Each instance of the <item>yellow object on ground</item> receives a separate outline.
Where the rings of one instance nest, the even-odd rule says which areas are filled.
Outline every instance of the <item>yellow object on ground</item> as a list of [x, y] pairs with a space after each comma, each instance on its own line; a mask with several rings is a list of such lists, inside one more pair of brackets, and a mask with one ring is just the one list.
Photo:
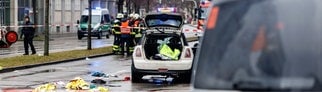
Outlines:
[[102, 87], [98, 87], [96, 88], [91, 90], [91, 92], [109, 92], [108, 88]]
[[82, 79], [83, 78], [77, 77], [75, 78], [68, 83], [67, 84], [65, 87], [66, 89], [73, 90], [84, 90], [89, 89], [89, 86], [91, 86]]
[[48, 83], [48, 84], [41, 85], [34, 89], [32, 92], [56, 92], [54, 90], [56, 89], [56, 85], [52, 83]]
[[4, 69], [2, 68], [4, 67], [0, 66], [0, 70]]

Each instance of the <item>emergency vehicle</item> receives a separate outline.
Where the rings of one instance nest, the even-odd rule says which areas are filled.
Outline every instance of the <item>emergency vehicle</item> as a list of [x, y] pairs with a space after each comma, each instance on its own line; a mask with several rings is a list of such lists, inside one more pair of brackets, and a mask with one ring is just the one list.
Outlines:
[[175, 77], [177, 77], [184, 82], [189, 82], [190, 80], [192, 65], [193, 57], [193, 53], [191, 48], [189, 47], [185, 37], [181, 30], [183, 23], [183, 18], [180, 14], [172, 13], [158, 13], [156, 14], [148, 14], [144, 19], [147, 29], [141, 40], [141, 42], [136, 46], [132, 55], [131, 77], [133, 83], [142, 82], [142, 77], [146, 75], [167, 75], [165, 76], [179, 75]]
[[[96, 8], [94, 9], [92, 9], [92, 19], [91, 28], [92, 26], [91, 32], [92, 36], [97, 37], [100, 39], [104, 36], [106, 36], [106, 38], [109, 38], [109, 36], [111, 33], [112, 28], [111, 27], [111, 17], [109, 12], [108, 9], [104, 9]], [[82, 14], [81, 19], [76, 22], [78, 22], [78, 26], [77, 27], [78, 29], [77, 34], [78, 34], [78, 38], [80, 41], [83, 37], [88, 36], [88, 31], [89, 13], [89, 9], [87, 9], [82, 12]]]

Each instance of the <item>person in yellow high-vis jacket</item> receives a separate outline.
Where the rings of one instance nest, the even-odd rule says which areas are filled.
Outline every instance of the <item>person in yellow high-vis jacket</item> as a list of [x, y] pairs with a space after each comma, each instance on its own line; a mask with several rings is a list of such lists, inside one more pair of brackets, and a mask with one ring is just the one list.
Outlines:
[[121, 50], [120, 46], [121, 40], [121, 30], [120, 25], [121, 27], [121, 21], [124, 17], [125, 16], [121, 13], [117, 14], [116, 18], [113, 22], [113, 30], [112, 28], [114, 36], [113, 48], [112, 48], [114, 53], [116, 54], [120, 54]]

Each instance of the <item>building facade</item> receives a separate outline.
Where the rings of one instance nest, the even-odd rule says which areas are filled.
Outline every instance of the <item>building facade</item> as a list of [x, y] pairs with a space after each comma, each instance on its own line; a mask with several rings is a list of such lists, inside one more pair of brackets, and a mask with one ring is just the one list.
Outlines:
[[[36, 0], [36, 12], [33, 12], [33, 4], [32, 0], [0, 0], [0, 26], [9, 26], [11, 31], [12, 30], [18, 31], [19, 29], [18, 25], [20, 25], [23, 21], [24, 16], [28, 15], [29, 16], [30, 16], [32, 21], [35, 22], [33, 18], [34, 18], [34, 14], [37, 13], [37, 21], [38, 25], [40, 25], [38, 28], [40, 32], [43, 31], [44, 20], [45, 10], [45, 0]], [[50, 2], [50, 22], [51, 28], [50, 33], [70, 33], [77, 32], [76, 26], [77, 20], [79, 20], [81, 16], [82, 11], [89, 7], [88, 6], [89, 1], [87, 0], [49, 0]], [[103, 8], [108, 8], [112, 16], [115, 16], [117, 12], [116, 0], [92, 0], [92, 8], [98, 7]]]

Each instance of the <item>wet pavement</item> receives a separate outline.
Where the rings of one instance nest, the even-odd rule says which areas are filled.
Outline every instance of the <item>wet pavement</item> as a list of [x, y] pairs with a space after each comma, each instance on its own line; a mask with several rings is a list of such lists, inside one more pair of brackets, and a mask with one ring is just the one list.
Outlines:
[[[89, 83], [96, 78], [91, 76], [91, 73], [96, 72], [102, 72], [108, 74], [113, 74], [118, 75], [118, 78], [110, 78], [108, 79], [104, 78], [102, 79], [111, 82], [107, 83], [111, 85], [104, 85], [104, 87], [108, 87], [111, 92], [138, 92], [136, 91], [145, 92], [185, 92], [190, 90], [190, 84], [179, 83], [165, 84], [160, 84], [162, 85], [147, 82], [143, 83], [131, 83], [131, 81], [125, 81], [124, 78], [131, 76], [130, 68], [131, 64], [130, 58], [124, 59], [122, 56], [112, 55], [110, 56], [101, 57], [97, 58], [93, 58], [82, 60], [65, 63], [50, 65], [42, 66], [21, 70], [17, 70], [12, 72], [4, 73], [0, 73], [0, 92], [31, 92], [35, 88], [40, 85], [48, 83], [57, 82], [61, 82], [66, 83], [70, 80], [76, 77], [80, 77]], [[50, 52], [56, 52], [69, 50], [80, 49], [86, 49], [87, 42], [86, 39], [78, 40], [76, 36], [61, 36], [53, 37], [54, 40], [50, 42]], [[14, 44], [13, 47], [6, 49], [0, 49], [0, 59], [3, 57], [17, 56], [18, 55], [23, 54], [23, 46], [21, 41]], [[99, 47], [110, 46], [112, 43], [113, 36], [109, 39], [101, 39], [93, 38], [93, 47], [95, 48]], [[35, 43], [38, 53], [42, 53], [43, 48], [43, 41], [35, 41]], [[192, 31], [184, 31], [187, 37], [194, 37], [195, 35]], [[65, 88], [60, 87], [56, 92], [66, 92]], [[184, 26], [184, 28], [188, 29], [192, 29], [195, 27], [188, 26]], [[191, 46], [196, 42], [190, 42], [189, 45]]]
[[[62, 82], [66, 83], [75, 77], [79, 77], [83, 78], [86, 82], [90, 83], [90, 81], [97, 78], [91, 76], [91, 73], [96, 72], [102, 72], [108, 74], [113, 74], [119, 76], [116, 78], [102, 79], [105, 80], [110, 80], [110, 85], [114, 85], [114, 87], [106, 85], [104, 87], [108, 87], [111, 92], [135, 92], [139, 91], [148, 92], [159, 92], [157, 91], [166, 92], [184, 92], [190, 90], [190, 84], [175, 83], [171, 84], [163, 84], [159, 85], [152, 83], [147, 82], [143, 83], [131, 83], [131, 81], [125, 81], [124, 78], [131, 76], [130, 69], [131, 63], [130, 58], [126, 58], [126, 60], [123, 60], [123, 56], [111, 55], [113, 56], [108, 56], [96, 58], [88, 59], [59, 64], [43, 66], [22, 70], [17, 70], [13, 72], [3, 73], [0, 76], [0, 88], [4, 89], [25, 90], [21, 92], [27, 92], [40, 85], [50, 82]], [[67, 90], [64, 88], [59, 88], [56, 92], [63, 92]]]
[[[72, 50], [86, 49], [87, 47], [87, 41], [86, 37], [81, 40], [78, 40], [77, 37], [76, 33], [72, 33], [74, 34], [67, 34], [51, 35], [50, 39], [52, 39], [50, 42], [49, 51], [50, 53], [54, 52], [58, 52]], [[23, 41], [19, 41], [15, 43], [9, 48], [0, 48], [0, 59], [3, 58], [17, 56], [22, 55], [24, 52]], [[93, 37], [92, 40], [92, 47], [95, 48], [107, 46], [112, 46], [113, 40], [114, 39], [111, 35], [109, 39], [107, 39], [104, 37], [101, 39], [97, 39], [97, 37]], [[188, 24], [183, 26], [182, 31], [183, 32], [185, 33], [186, 37], [196, 37], [196, 32], [193, 30], [196, 30], [196, 27]], [[42, 41], [34, 41], [35, 49], [36, 47], [37, 54], [43, 54], [44, 44], [44, 42]]]

